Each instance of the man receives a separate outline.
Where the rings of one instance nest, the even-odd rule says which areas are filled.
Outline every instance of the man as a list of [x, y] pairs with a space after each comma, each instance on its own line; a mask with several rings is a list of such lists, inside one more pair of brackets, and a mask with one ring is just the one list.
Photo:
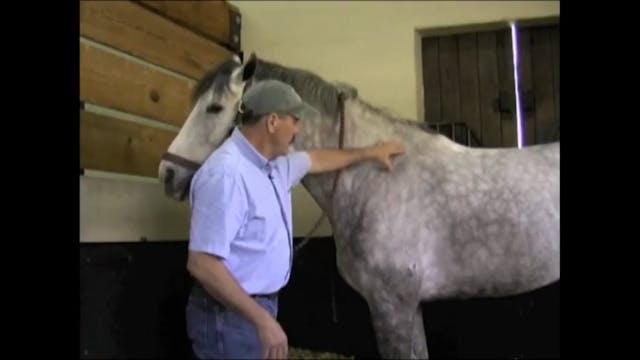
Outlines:
[[287, 337], [277, 321], [277, 293], [289, 280], [292, 255], [291, 190], [306, 174], [337, 170], [355, 163], [367, 160], [377, 160], [390, 170], [392, 156], [404, 153], [402, 145], [396, 142], [387, 142], [366, 148], [345, 150], [325, 149], [288, 153], [288, 149], [298, 131], [298, 121], [304, 121], [315, 109], [303, 101], [292, 87], [276, 80], [266, 80], [255, 84], [244, 93], [242, 125], [235, 128], [230, 136], [205, 162], [193, 177], [190, 192], [192, 214], [187, 268], [196, 281], [186, 309], [188, 334], [192, 342], [194, 354], [199, 358], [287, 358]]

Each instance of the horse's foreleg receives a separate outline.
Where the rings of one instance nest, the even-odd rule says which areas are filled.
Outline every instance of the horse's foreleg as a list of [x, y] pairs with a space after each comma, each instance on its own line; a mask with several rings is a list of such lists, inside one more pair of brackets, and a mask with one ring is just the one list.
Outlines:
[[392, 302], [379, 299], [371, 299], [369, 304], [372, 322], [375, 331], [379, 351], [382, 358], [428, 359], [428, 352], [422, 317], [422, 312], [419, 303], [408, 307], [406, 303], [400, 302]]

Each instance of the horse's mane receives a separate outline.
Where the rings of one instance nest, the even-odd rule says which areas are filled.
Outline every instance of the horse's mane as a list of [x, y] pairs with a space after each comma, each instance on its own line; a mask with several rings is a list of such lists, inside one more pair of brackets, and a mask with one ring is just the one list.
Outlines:
[[[341, 91], [337, 86], [324, 80], [317, 75], [309, 71], [301, 69], [287, 67], [271, 62], [260, 59], [256, 71], [255, 79], [259, 81], [265, 79], [274, 79], [282, 81], [290, 85], [306, 100], [323, 113], [334, 118], [338, 115], [338, 97]], [[374, 106], [360, 98], [358, 98], [359, 103], [368, 110], [385, 118], [392, 122], [415, 127], [427, 132], [436, 133], [425, 123], [421, 123], [413, 120], [400, 118], [381, 108]], [[358, 91], [354, 86], [347, 85], [355, 90], [346, 93], [356, 99]]]
[[[338, 116], [338, 97], [342, 91], [337, 86], [324, 80], [319, 76], [307, 70], [282, 66], [276, 63], [258, 59], [254, 80], [275, 79], [291, 85], [299, 94], [303, 98], [325, 115], [334, 118]], [[195, 87], [192, 96], [194, 103], [213, 86], [215, 92], [221, 92], [228, 83], [232, 72], [239, 64], [233, 60], [228, 60], [214, 68], [203, 77]], [[381, 108], [372, 105], [357, 96], [358, 90], [354, 87], [349, 85], [354, 91], [343, 92], [352, 98], [357, 98], [360, 104], [368, 110], [385, 118], [392, 122], [414, 127], [428, 132], [435, 133], [427, 124], [408, 119], [400, 118]]]
[[257, 81], [268, 79], [275, 79], [291, 85], [299, 94], [303, 98], [321, 112], [328, 116], [335, 117], [338, 115], [338, 97], [340, 92], [336, 86], [327, 82], [318, 76], [306, 70], [285, 67], [281, 65], [263, 60], [259, 60], [254, 78]]
[[235, 60], [231, 59], [220, 64], [204, 75], [195, 86], [192, 93], [192, 101], [194, 103], [210, 89], [213, 87], [215, 92], [221, 93], [228, 84], [233, 70], [240, 65]]

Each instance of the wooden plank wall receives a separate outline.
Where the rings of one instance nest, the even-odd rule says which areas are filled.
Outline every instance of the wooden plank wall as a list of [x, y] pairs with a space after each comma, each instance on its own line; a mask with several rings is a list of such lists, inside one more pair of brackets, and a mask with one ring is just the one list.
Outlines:
[[[158, 164], [162, 155], [187, 117], [191, 107], [190, 94], [199, 78], [211, 69], [240, 51], [240, 15], [237, 9], [224, 1], [80, 1], [80, 158], [81, 178], [81, 242], [110, 241], [134, 241], [143, 238], [176, 240], [177, 233], [187, 238], [187, 225], [183, 219], [138, 221], [141, 209], [156, 206], [146, 215], [179, 214], [184, 218], [187, 204], [163, 200], [164, 194], [156, 182]], [[130, 192], [144, 188], [135, 199], [135, 205]], [[174, 224], [174, 228], [156, 227], [158, 223]], [[112, 227], [112, 233], [103, 230]], [[165, 210], [157, 209], [158, 203]]]

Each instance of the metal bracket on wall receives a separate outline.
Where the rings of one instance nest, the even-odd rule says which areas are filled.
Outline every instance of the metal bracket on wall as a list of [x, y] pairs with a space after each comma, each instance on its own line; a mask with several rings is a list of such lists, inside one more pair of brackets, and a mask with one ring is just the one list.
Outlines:
[[230, 29], [229, 38], [229, 42], [234, 52], [240, 51], [241, 47], [241, 14], [237, 12], [230, 10], [229, 13], [230, 18], [229, 19]]

